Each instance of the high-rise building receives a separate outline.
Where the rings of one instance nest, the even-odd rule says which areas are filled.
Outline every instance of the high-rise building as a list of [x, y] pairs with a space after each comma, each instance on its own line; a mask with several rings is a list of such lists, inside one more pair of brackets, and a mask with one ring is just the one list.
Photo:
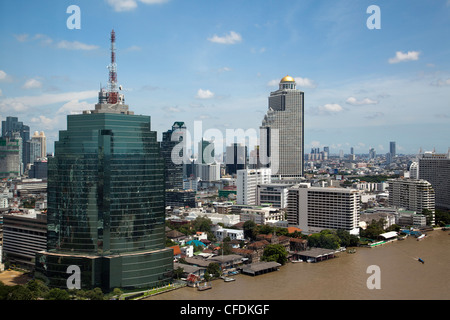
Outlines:
[[215, 158], [214, 142], [205, 140], [203, 138], [199, 141], [198, 146], [198, 163], [201, 164], [210, 164], [215, 162], [214, 156]]
[[[431, 184], [427, 180], [409, 179], [391, 179], [388, 181], [389, 185], [389, 205], [395, 207], [403, 208], [407, 210], [414, 211], [419, 214], [423, 214], [423, 210], [428, 210], [434, 213], [435, 211], [435, 193]], [[434, 219], [430, 222], [434, 224]]]
[[396, 142], [392, 141], [390, 143], [390, 151], [391, 159], [393, 159], [396, 155]]
[[164, 159], [165, 167], [165, 189], [183, 189], [183, 179], [185, 175], [184, 172], [185, 165], [183, 159], [185, 155], [183, 153], [185, 150], [182, 145], [186, 135], [186, 127], [184, 122], [175, 122], [170, 130], [163, 132], [162, 139], [160, 144], [161, 154]]
[[419, 178], [430, 182], [435, 192], [435, 203], [436, 207], [440, 207], [450, 209], [450, 151], [446, 154], [437, 154], [430, 152], [426, 152], [419, 156], [419, 168], [418, 172]]
[[55, 145], [54, 157], [50, 158], [48, 164], [48, 215], [47, 250], [36, 254], [35, 277], [47, 280], [50, 286], [66, 288], [71, 266], [78, 267], [82, 289], [99, 287], [108, 290], [118, 287], [131, 289], [153, 287], [169, 282], [173, 268], [173, 249], [165, 247], [164, 163], [161, 156], [156, 132], [151, 130], [150, 116], [134, 115], [117, 92], [109, 92], [108, 97], [118, 98], [113, 101], [100, 99], [94, 110], [67, 116], [67, 130], [61, 131]]
[[257, 197], [257, 186], [260, 184], [267, 184], [271, 183], [271, 168], [262, 168], [260, 169], [245, 169], [237, 171], [237, 175], [236, 186], [237, 196], [236, 200], [238, 205], [257, 205], [258, 202]]
[[14, 132], [11, 137], [6, 136], [0, 138], [0, 179], [7, 178], [16, 177], [20, 176], [23, 171], [21, 158], [22, 154], [22, 141], [19, 132]]
[[359, 231], [360, 193], [358, 190], [347, 188], [331, 188], [312, 187], [307, 183], [302, 183], [289, 188], [288, 194], [287, 217], [289, 225], [297, 227], [306, 232], [316, 233], [326, 229], [331, 229], [336, 230], [340, 229], [345, 230], [352, 234], [358, 235]]
[[29, 162], [29, 155], [27, 145], [28, 140], [29, 142], [30, 136], [30, 127], [26, 125], [19, 121], [17, 117], [7, 116], [6, 120], [2, 121], [2, 137], [6, 137], [13, 138], [13, 133], [17, 131], [20, 135], [22, 142], [22, 149], [21, 147], [22, 153], [21, 158], [22, 164], [22, 168], [26, 166]]
[[231, 175], [237, 174], [237, 170], [247, 169], [247, 147], [236, 143], [234, 143], [230, 146], [227, 146], [226, 151], [226, 165], [227, 173]]
[[[37, 131], [36, 130], [31, 138], [32, 141], [39, 141], [40, 147], [40, 152], [37, 158], [42, 158], [40, 159], [46, 158], [47, 154], [46, 137], [44, 132], [42, 130], [40, 133]], [[33, 161], [30, 161], [30, 163], [33, 163]]]
[[262, 165], [269, 165], [272, 170], [272, 175], [278, 175], [281, 179], [288, 178], [298, 178], [303, 176], [304, 170], [304, 92], [297, 89], [295, 79], [289, 76], [287, 76], [281, 79], [278, 90], [270, 93], [268, 100], [268, 111], [264, 118], [260, 127], [260, 146], [261, 150], [260, 155]]

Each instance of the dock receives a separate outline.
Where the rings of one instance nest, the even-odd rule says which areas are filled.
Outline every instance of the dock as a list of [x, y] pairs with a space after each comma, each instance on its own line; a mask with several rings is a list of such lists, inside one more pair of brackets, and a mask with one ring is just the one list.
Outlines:
[[327, 249], [323, 248], [312, 248], [309, 250], [301, 251], [296, 253], [296, 258], [309, 262], [319, 262], [321, 261], [330, 259], [335, 258], [336, 250]]
[[241, 273], [249, 275], [255, 276], [266, 273], [279, 270], [280, 265], [282, 264], [275, 262], [256, 262], [258, 263], [253, 263], [245, 266], [242, 268]]

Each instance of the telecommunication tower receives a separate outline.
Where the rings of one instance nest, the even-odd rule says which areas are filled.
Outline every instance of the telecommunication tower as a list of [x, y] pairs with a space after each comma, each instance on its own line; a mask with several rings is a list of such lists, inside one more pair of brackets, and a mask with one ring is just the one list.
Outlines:
[[110, 104], [114, 104], [118, 103], [118, 99], [119, 93], [118, 94], [117, 75], [117, 69], [115, 53], [115, 33], [114, 28], [111, 32], [111, 62], [109, 66], [108, 67], [109, 71], [108, 92], [108, 103]]

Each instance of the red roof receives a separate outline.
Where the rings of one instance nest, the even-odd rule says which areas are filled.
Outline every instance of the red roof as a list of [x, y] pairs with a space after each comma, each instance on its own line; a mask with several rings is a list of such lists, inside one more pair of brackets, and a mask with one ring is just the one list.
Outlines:
[[174, 246], [173, 246], [169, 248], [173, 248], [174, 252], [174, 256], [175, 255], [181, 254], [181, 250], [179, 246], [178, 245]]

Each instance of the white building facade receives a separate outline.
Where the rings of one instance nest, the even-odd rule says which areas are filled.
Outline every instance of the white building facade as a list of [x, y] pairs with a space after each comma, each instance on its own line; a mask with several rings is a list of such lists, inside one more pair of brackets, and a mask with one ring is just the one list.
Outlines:
[[238, 205], [256, 205], [258, 201], [257, 198], [257, 186], [261, 184], [269, 184], [271, 181], [271, 168], [263, 168], [261, 169], [246, 169], [237, 171], [237, 177], [236, 186], [237, 196], [236, 200]]
[[326, 229], [336, 230], [341, 229], [345, 230], [352, 234], [359, 235], [360, 191], [348, 188], [328, 188], [312, 187], [307, 183], [303, 183], [294, 186], [289, 189], [287, 212], [287, 218], [290, 226], [294, 226], [300, 228], [303, 232], [316, 233]]

